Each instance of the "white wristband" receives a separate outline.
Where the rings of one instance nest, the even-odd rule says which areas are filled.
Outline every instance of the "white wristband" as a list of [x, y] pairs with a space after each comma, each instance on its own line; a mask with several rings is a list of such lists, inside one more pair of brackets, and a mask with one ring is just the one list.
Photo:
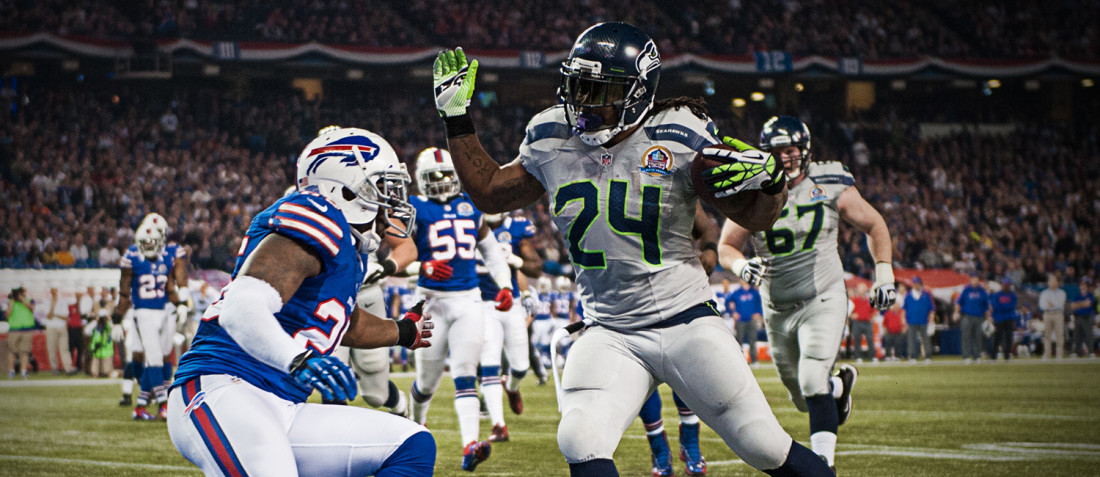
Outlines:
[[875, 279], [873, 285], [875, 287], [886, 284], [893, 284], [895, 281], [891, 263], [887, 262], [877, 262], [875, 266]]
[[218, 323], [243, 350], [256, 359], [278, 370], [287, 372], [294, 358], [305, 350], [304, 346], [298, 343], [283, 329], [274, 315], [283, 305], [281, 296], [275, 288], [265, 281], [253, 277], [241, 275], [235, 278], [225, 289], [225, 297], [221, 302]]
[[730, 270], [732, 273], [738, 277], [740, 277], [742, 272], [747, 264], [748, 260], [744, 258], [738, 258], [733, 260]]

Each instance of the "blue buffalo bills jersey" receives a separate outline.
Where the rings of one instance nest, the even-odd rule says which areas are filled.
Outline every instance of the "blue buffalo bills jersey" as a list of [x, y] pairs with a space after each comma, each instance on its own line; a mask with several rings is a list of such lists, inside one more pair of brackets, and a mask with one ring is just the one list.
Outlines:
[[554, 303], [555, 313], [555, 317], [561, 319], [570, 319], [570, 311], [573, 305], [573, 301], [575, 298], [574, 292], [570, 291], [555, 291], [550, 293], [551, 296]]
[[[245, 260], [268, 234], [277, 233], [293, 240], [314, 254], [322, 263], [322, 273], [305, 279], [296, 292], [275, 316], [284, 330], [298, 342], [321, 354], [329, 354], [340, 342], [355, 308], [356, 296], [365, 276], [365, 267], [358, 248], [362, 240], [350, 227], [335, 205], [313, 190], [307, 189], [282, 198], [254, 218], [241, 245], [233, 274], [235, 278]], [[285, 371], [272, 368], [247, 354], [219, 324], [220, 303], [215, 302], [205, 312], [191, 348], [181, 359], [173, 387], [202, 375], [215, 374], [233, 375], [289, 401], [304, 402], [312, 392], [311, 388], [302, 386]]]
[[551, 304], [553, 300], [553, 292], [539, 294], [536, 304], [536, 310], [534, 316], [534, 320], [547, 320], [551, 318]]
[[476, 267], [476, 249], [482, 213], [476, 209], [466, 194], [462, 193], [445, 203], [441, 203], [422, 196], [413, 196], [408, 200], [416, 209], [416, 226], [415, 241], [421, 262], [436, 260], [446, 262], [454, 270], [449, 280], [437, 281], [421, 275], [418, 280], [418, 285], [432, 290], [445, 291], [458, 291], [471, 290], [478, 286]]
[[167, 291], [167, 282], [174, 264], [175, 251], [170, 255], [168, 249], [163, 250], [154, 260], [147, 259], [138, 249], [136, 245], [132, 245], [126, 252], [120, 262], [121, 268], [131, 269], [133, 274], [131, 281], [131, 297], [134, 309], [164, 309], [168, 302]]

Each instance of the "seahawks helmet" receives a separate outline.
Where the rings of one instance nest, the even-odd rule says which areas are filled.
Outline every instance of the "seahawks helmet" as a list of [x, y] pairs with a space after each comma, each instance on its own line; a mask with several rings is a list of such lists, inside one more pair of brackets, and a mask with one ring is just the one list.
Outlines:
[[805, 172], [811, 160], [811, 135], [808, 127], [797, 118], [790, 116], [775, 116], [766, 121], [760, 134], [760, 150], [771, 153], [775, 147], [797, 146], [801, 154], [801, 162], [798, 167], [799, 171], [796, 175], [788, 173], [789, 177], [793, 178]]
[[[608, 22], [592, 26], [579, 36], [561, 67], [561, 83], [558, 91], [559, 99], [564, 103], [567, 121], [575, 135], [579, 136], [584, 143], [593, 146], [603, 145], [617, 134], [639, 123], [652, 106], [660, 74], [660, 56], [652, 39], [639, 29], [626, 23]], [[618, 119], [614, 122], [605, 122], [605, 118], [596, 110], [607, 107], [613, 108], [613, 117]]]
[[416, 172], [418, 189], [422, 195], [441, 202], [445, 202], [458, 194], [461, 188], [450, 153], [446, 150], [434, 147], [429, 147], [420, 152], [416, 161]]
[[410, 179], [404, 164], [399, 161], [394, 150], [381, 136], [366, 130], [355, 128], [327, 128], [305, 147], [297, 161], [297, 177], [296, 184], [299, 191], [314, 188], [337, 206], [351, 225], [362, 225], [373, 223], [382, 211], [389, 211], [388, 215], [381, 215], [395, 231], [386, 231], [401, 238], [407, 236], [416, 211], [407, 201], [407, 191]]

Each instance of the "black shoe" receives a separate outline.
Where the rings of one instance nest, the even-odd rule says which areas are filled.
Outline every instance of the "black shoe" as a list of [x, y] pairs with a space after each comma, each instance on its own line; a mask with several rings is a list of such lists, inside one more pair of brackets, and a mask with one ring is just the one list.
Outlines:
[[120, 398], [119, 405], [120, 407], [133, 405], [132, 404], [131, 394], [124, 394], [121, 399]]
[[842, 425], [849, 419], [852, 409], [852, 398], [851, 394], [858, 376], [858, 371], [854, 366], [847, 364], [843, 364], [839, 367], [837, 376], [841, 379], [843, 386], [841, 396], [835, 400], [838, 412], [838, 424]]

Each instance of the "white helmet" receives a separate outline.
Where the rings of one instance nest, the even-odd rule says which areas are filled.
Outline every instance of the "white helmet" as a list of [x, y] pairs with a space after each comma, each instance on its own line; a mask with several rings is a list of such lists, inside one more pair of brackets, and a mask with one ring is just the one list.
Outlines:
[[154, 212], [146, 215], [143, 220], [140, 227], [149, 226], [159, 231], [162, 236], [166, 237], [168, 229], [166, 218]]
[[141, 254], [148, 259], [153, 260], [164, 251], [165, 243], [165, 236], [160, 230], [151, 225], [143, 224], [135, 231], [135, 241]]
[[568, 291], [572, 290], [573, 284], [572, 280], [568, 277], [563, 275], [555, 278], [555, 288], [559, 291]]
[[553, 281], [549, 276], [543, 275], [538, 278], [537, 283], [537, 291], [541, 294], [545, 294], [551, 292], [553, 289]]
[[[299, 191], [312, 187], [331, 201], [342, 211], [349, 224], [360, 225], [372, 223], [378, 216], [380, 209], [389, 209], [389, 225], [395, 228], [399, 237], [406, 237], [416, 212], [408, 202], [407, 192], [410, 179], [404, 164], [399, 161], [393, 148], [380, 136], [372, 132], [356, 128], [326, 128], [323, 133], [307, 145], [297, 160], [297, 187]], [[401, 224], [394, 223], [390, 218], [396, 218]]]
[[429, 147], [418, 154], [416, 165], [417, 183], [420, 194], [438, 201], [445, 201], [457, 195], [461, 188], [450, 153], [446, 150], [433, 147]]

